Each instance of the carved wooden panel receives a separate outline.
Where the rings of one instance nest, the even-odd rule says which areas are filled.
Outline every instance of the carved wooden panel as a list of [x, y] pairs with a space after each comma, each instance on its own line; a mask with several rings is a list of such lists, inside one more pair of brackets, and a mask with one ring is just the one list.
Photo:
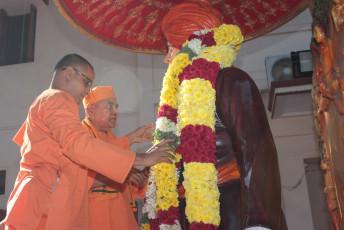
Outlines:
[[320, 153], [322, 158], [322, 169], [324, 170], [325, 182], [324, 192], [327, 194], [328, 208], [332, 216], [334, 224], [336, 230], [344, 229], [343, 209], [344, 201], [344, 101], [344, 27], [344, 1], [340, 0], [312, 0], [310, 6], [313, 17], [313, 39], [311, 43], [311, 48], [315, 61], [313, 79], [314, 88], [312, 93], [314, 104], [315, 127], [319, 138]]

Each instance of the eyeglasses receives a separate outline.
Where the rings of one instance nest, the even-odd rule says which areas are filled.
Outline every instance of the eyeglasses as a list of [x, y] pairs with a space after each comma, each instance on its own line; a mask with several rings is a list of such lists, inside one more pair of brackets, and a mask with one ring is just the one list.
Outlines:
[[83, 76], [86, 81], [87, 79], [87, 82], [85, 84], [86, 87], [90, 87], [92, 85], [93, 81], [88, 77], [82, 73], [74, 67], [72, 67], [74, 71], [75, 70], [80, 76], [81, 74], [82, 78]]
[[109, 110], [111, 112], [115, 110], [115, 107], [117, 110], [119, 106], [116, 102], [116, 104], [112, 103], [108, 103], [106, 107], [108, 111]]

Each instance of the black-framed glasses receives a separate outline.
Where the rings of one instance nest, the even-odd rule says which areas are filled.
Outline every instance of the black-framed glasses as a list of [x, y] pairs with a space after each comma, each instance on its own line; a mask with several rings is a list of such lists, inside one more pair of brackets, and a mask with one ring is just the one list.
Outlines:
[[93, 81], [88, 77], [84, 74], [79, 71], [79, 70], [74, 67], [72, 67], [74, 71], [75, 70], [80, 76], [81, 74], [82, 78], [83, 76], [86, 81], [87, 79], [87, 83], [84, 85], [87, 87], [92, 85]]

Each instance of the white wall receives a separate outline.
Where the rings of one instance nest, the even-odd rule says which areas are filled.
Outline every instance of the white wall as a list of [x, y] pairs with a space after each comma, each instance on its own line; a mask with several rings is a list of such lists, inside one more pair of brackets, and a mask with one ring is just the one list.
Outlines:
[[[68, 53], [78, 53], [90, 61], [95, 66], [96, 78], [94, 85], [113, 85], [121, 108], [117, 126], [114, 131], [119, 136], [123, 135], [137, 127], [144, 124], [154, 122], [154, 104], [159, 102], [159, 95], [166, 66], [163, 63], [163, 56], [157, 56], [133, 53], [101, 44], [83, 35], [63, 18], [52, 1], [46, 6], [42, 0], [27, 0], [20, 3], [28, 5], [31, 1], [37, 6], [37, 13], [35, 62], [9, 66], [0, 66], [0, 119], [0, 168], [8, 170], [5, 196], [0, 196], [0, 208], [4, 209], [12, 188], [18, 169], [20, 157], [19, 148], [11, 140], [19, 127], [26, 117], [29, 106], [38, 94], [49, 86], [54, 66], [61, 57]], [[309, 45], [311, 34], [310, 26], [311, 20], [308, 9], [292, 21], [265, 36], [244, 43], [236, 61], [234, 64], [251, 75], [261, 90], [267, 89], [267, 80], [265, 68], [265, 57], [290, 53], [291, 51], [309, 49]], [[271, 128], [275, 138], [279, 156], [282, 184], [286, 186], [293, 186], [304, 173], [303, 158], [318, 156], [315, 139], [313, 133], [313, 118], [309, 116], [270, 120]], [[313, 229], [306, 184], [304, 179], [300, 186], [293, 191], [283, 190], [283, 203], [289, 228], [295, 230], [304, 230]], [[1, 0], [0, 8], [6, 5], [10, 6], [13, 0]], [[147, 148], [149, 144], [144, 144], [135, 148], [134, 150], [142, 151]], [[263, 99], [267, 104], [267, 94], [263, 94]]]
[[308, 9], [307, 9], [292, 20], [281, 27], [263, 36], [247, 42], [243, 44], [234, 65], [246, 71], [255, 81], [259, 89], [263, 90], [268, 88], [265, 66], [265, 57], [286, 54], [290, 54], [290, 52], [300, 50], [309, 50], [311, 37], [311, 24], [312, 20]]
[[[303, 159], [315, 157], [319, 157], [319, 153], [317, 143], [318, 143], [315, 136], [313, 116], [284, 117], [277, 119], [271, 119], [271, 113], [267, 110], [270, 126], [275, 142], [278, 154], [282, 188], [282, 206], [284, 209], [287, 222], [289, 229], [294, 230], [312, 230], [313, 228], [312, 217], [306, 180], [304, 163]], [[264, 93], [262, 96], [264, 102], [267, 108], [268, 97], [268, 93]], [[297, 184], [301, 179], [301, 184]]]

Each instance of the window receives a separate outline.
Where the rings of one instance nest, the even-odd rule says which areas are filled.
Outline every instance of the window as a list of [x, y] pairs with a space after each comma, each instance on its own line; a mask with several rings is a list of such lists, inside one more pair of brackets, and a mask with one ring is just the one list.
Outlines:
[[30, 62], [34, 61], [35, 30], [36, 24], [36, 16], [37, 12], [35, 7], [31, 5], [29, 13], [20, 15], [12, 16], [8, 16], [6, 10], [0, 8], [0, 66]]

